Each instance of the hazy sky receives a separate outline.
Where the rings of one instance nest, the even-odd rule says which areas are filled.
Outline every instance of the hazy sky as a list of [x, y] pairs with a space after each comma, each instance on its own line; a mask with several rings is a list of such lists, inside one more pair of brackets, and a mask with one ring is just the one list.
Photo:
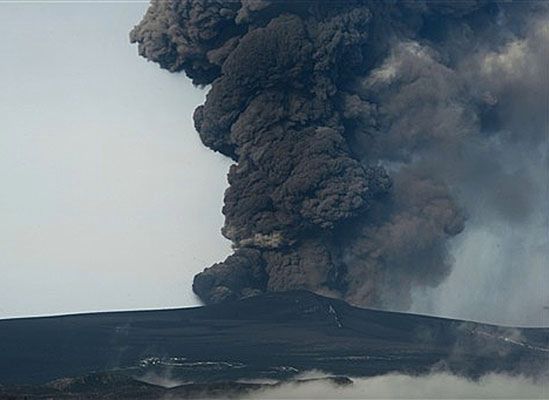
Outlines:
[[184, 76], [171, 74], [137, 56], [137, 48], [129, 44], [128, 31], [141, 19], [148, 3], [104, 4], [52, 3], [0, 4], [0, 185], [0, 317], [20, 315], [96, 310], [191, 305], [198, 303], [189, 286], [194, 273], [230, 254], [230, 244], [220, 236], [222, 195], [225, 188], [228, 160], [202, 147], [192, 125], [192, 110], [203, 101], [204, 91], [194, 88]]

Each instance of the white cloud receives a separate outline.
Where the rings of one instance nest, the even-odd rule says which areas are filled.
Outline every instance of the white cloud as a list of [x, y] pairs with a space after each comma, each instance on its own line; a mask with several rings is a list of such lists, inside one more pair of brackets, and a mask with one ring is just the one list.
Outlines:
[[529, 378], [500, 375], [489, 375], [482, 378], [478, 381], [473, 381], [463, 378], [443, 373], [419, 377], [392, 374], [370, 378], [355, 378], [353, 385], [345, 386], [337, 386], [326, 381], [317, 381], [300, 384], [288, 383], [276, 388], [259, 391], [245, 398], [250, 399], [459, 399], [546, 399], [549, 394], [549, 385], [547, 381], [541, 381], [537, 382]]

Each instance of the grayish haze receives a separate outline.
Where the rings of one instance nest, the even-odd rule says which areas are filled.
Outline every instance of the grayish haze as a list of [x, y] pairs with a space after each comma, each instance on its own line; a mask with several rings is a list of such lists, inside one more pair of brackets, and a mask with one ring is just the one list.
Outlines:
[[2, 189], [0, 203], [0, 317], [100, 310], [183, 306], [198, 304], [191, 290], [192, 277], [206, 265], [226, 256], [230, 250], [229, 243], [219, 233], [223, 220], [220, 210], [229, 161], [203, 148], [192, 125], [191, 112], [203, 99], [204, 91], [195, 88], [181, 75], [172, 75], [139, 58], [135, 47], [129, 44], [128, 32], [144, 13], [148, 3], [118, 4], [97, 4], [21, 3], [0, 5], [0, 181]]
[[[139, 21], [147, 7], [146, 3], [116, 4], [0, 4], [0, 46], [4, 58], [0, 66], [0, 176], [3, 189], [0, 198], [0, 318], [5, 316], [97, 310], [196, 305], [191, 289], [193, 274], [230, 254], [230, 244], [220, 236], [222, 193], [226, 186], [225, 173], [231, 160], [203, 148], [192, 126], [192, 110], [204, 101], [204, 92], [193, 88], [185, 77], [168, 73], [137, 57], [136, 49], [128, 44], [128, 31]], [[455, 261], [451, 276], [437, 288], [414, 292], [412, 311], [508, 324], [549, 325], [549, 289], [547, 211], [547, 146], [534, 155], [518, 149], [514, 155], [529, 172], [526, 190], [535, 191], [529, 213], [514, 220], [498, 218], [489, 197], [496, 191], [476, 187], [473, 179], [466, 189], [479, 193], [456, 193], [470, 212], [465, 231], [453, 239], [451, 252]], [[463, 171], [474, 179], [479, 171]]]

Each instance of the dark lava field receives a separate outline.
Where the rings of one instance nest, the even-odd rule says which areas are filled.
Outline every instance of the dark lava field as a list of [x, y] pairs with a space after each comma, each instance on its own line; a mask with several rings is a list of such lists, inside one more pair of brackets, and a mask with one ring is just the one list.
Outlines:
[[[247, 391], [266, 384], [255, 384], [250, 382], [278, 382], [299, 379], [300, 374], [312, 370], [321, 370], [336, 378], [336, 383], [346, 384], [346, 377], [374, 376], [392, 372], [419, 375], [434, 371], [447, 371], [474, 379], [492, 371], [535, 376], [547, 370], [549, 359], [549, 329], [503, 327], [449, 319], [357, 308], [344, 302], [303, 291], [268, 294], [204, 307], [164, 310], [102, 313], [4, 320], [0, 322], [0, 398], [78, 398], [87, 393], [84, 398], [143, 398], [177, 392], [181, 397], [193, 396], [207, 388], [212, 394]], [[170, 383], [169, 388], [158, 385], [162, 380]]]

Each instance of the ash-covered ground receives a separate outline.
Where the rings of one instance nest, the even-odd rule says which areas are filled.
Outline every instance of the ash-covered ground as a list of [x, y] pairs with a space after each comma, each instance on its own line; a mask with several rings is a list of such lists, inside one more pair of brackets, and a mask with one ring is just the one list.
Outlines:
[[238, 395], [302, 379], [305, 372], [322, 371], [325, 377], [340, 377], [339, 384], [349, 383], [344, 377], [363, 378], [397, 374], [413, 377], [427, 376], [435, 372], [471, 379], [479, 379], [488, 374], [502, 374], [543, 381], [549, 370], [549, 329], [499, 327], [471, 322], [356, 308], [341, 301], [302, 291], [262, 295], [232, 302], [186, 309], [89, 314], [55, 317], [0, 320], [0, 395], [60, 396], [91, 396], [97, 393], [98, 398], [123, 398], [155, 395], [161, 393], [190, 393], [189, 397], [211, 390], [221, 396], [233, 393]]

